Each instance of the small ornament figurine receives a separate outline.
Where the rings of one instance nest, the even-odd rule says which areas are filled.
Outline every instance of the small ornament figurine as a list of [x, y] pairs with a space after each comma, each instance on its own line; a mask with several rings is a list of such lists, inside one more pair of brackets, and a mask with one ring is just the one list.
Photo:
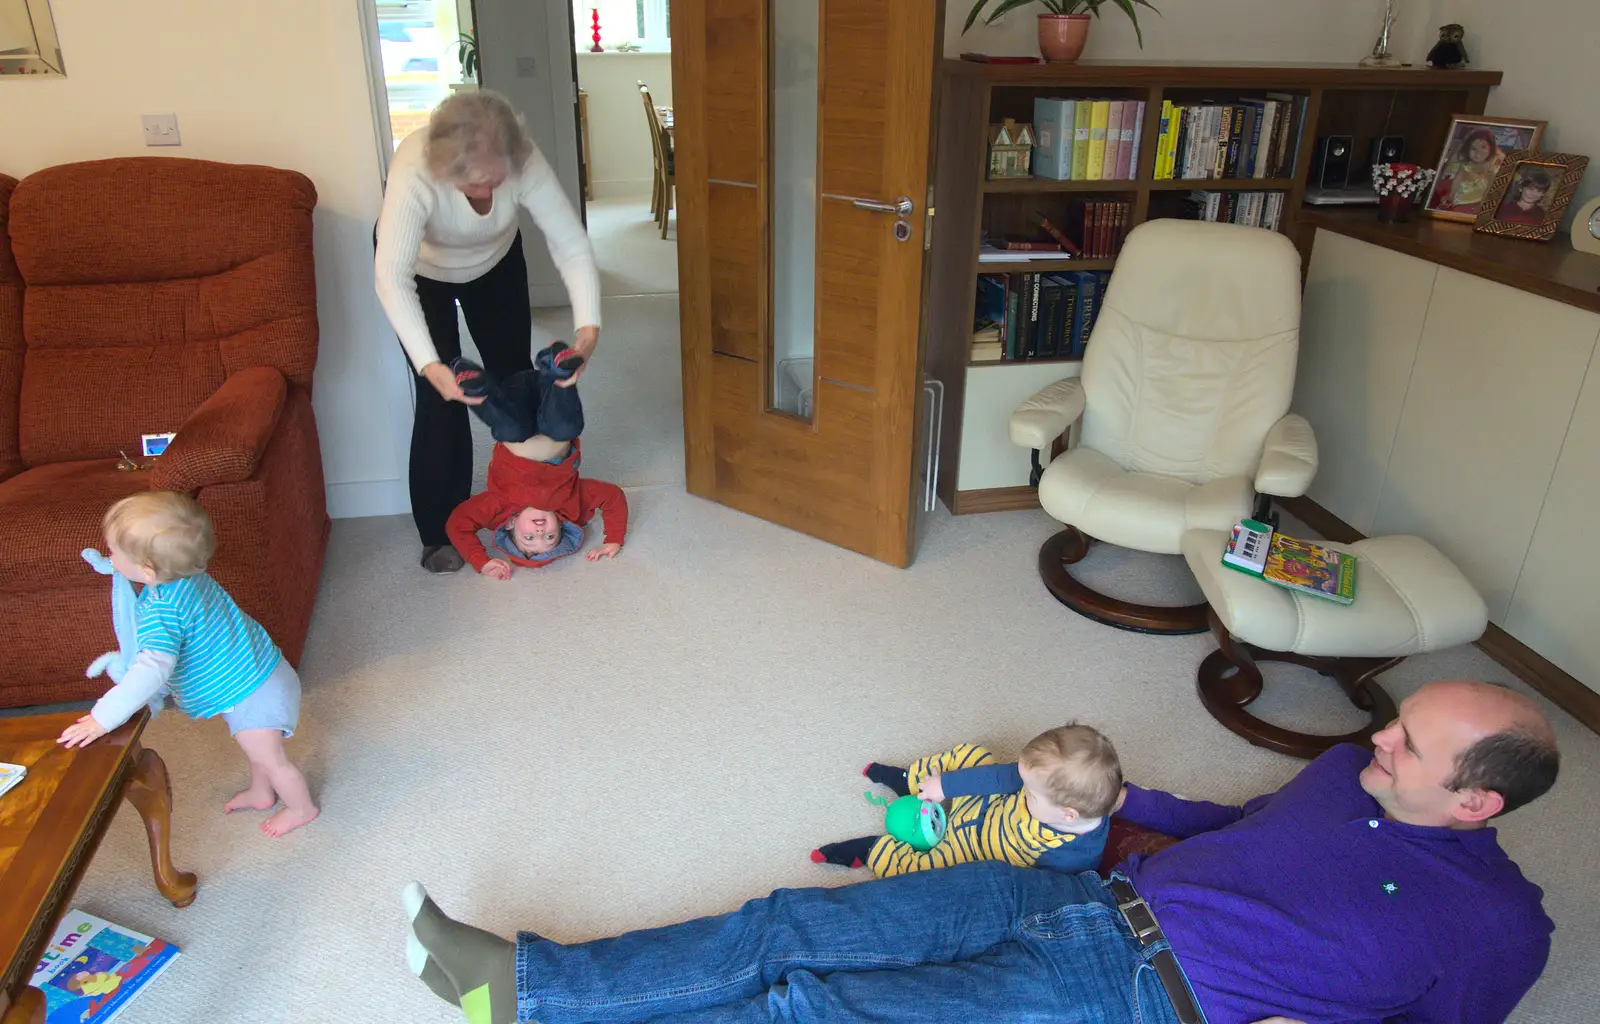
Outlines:
[[1462, 25], [1452, 23], [1439, 27], [1439, 40], [1426, 55], [1426, 64], [1436, 69], [1459, 69], [1470, 62], [1463, 43], [1464, 29]]
[[1396, 22], [1395, 0], [1386, 0], [1384, 18], [1380, 35], [1371, 53], [1360, 61], [1361, 67], [1394, 67], [1400, 64], [1399, 59], [1392, 54], [1389, 49]]
[[600, 42], [601, 38], [600, 23], [600, 15], [597, 7], [591, 8], [592, 12], [592, 34], [593, 44], [589, 51], [594, 53], [604, 52]]

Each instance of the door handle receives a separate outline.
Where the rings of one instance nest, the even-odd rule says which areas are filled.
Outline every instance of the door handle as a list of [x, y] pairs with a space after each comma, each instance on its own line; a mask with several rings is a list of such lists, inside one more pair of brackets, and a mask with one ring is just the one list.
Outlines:
[[901, 196], [893, 203], [889, 203], [850, 197], [839, 197], [849, 199], [856, 208], [869, 211], [883, 213], [903, 218], [909, 216], [914, 210], [914, 203], [909, 197]]

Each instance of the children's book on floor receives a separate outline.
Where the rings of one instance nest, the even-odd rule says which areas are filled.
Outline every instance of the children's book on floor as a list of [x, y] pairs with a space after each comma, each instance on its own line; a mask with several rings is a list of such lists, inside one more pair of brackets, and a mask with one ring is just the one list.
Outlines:
[[30, 984], [41, 991], [46, 1001], [46, 1024], [105, 1024], [113, 1019], [146, 987], [166, 969], [179, 954], [178, 946], [119, 926], [75, 908], [63, 916], [50, 943], [34, 971]]
[[26, 774], [25, 766], [7, 763], [0, 763], [0, 795], [4, 794], [22, 782]]
[[1277, 533], [1272, 526], [1247, 518], [1234, 526], [1222, 558], [1224, 566], [1259, 577], [1277, 586], [1347, 605], [1354, 601], [1357, 560], [1355, 555]]

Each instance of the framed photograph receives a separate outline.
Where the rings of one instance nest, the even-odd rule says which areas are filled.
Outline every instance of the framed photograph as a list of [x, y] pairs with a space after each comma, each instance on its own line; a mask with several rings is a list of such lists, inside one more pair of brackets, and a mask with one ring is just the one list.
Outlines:
[[1475, 231], [1534, 241], [1549, 241], [1554, 235], [1568, 205], [1586, 170], [1588, 156], [1517, 150], [1507, 153], [1482, 205], [1475, 224]]
[[1538, 149], [1546, 121], [1537, 121], [1459, 114], [1454, 116], [1437, 166], [1434, 186], [1423, 207], [1423, 215], [1472, 224], [1507, 152]]

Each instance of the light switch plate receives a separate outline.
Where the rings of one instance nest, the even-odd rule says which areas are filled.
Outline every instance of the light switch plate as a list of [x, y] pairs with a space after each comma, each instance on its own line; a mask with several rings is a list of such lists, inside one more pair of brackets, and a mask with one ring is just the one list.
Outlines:
[[181, 144], [176, 114], [149, 114], [141, 116], [144, 137], [147, 146], [177, 146]]
[[536, 58], [529, 56], [519, 56], [515, 63], [517, 77], [526, 78], [536, 77], [537, 73], [536, 66]]

